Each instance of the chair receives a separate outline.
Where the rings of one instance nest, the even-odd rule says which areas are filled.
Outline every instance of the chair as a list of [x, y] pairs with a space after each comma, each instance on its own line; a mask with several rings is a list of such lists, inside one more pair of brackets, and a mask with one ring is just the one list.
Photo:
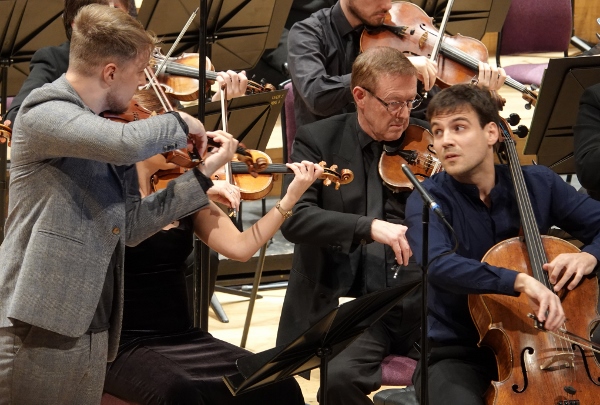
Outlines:
[[381, 362], [382, 372], [382, 385], [391, 386], [407, 386], [412, 385], [412, 376], [416, 367], [417, 361], [408, 357], [397, 355], [389, 355]]
[[[497, 66], [501, 66], [500, 55], [529, 53], [556, 52], [561, 51], [568, 57], [568, 49], [573, 29], [573, 23], [572, 0], [512, 0], [502, 29], [498, 36], [496, 55]], [[524, 84], [540, 85], [547, 63], [540, 64], [518, 64], [504, 67], [508, 75], [514, 79]]]
[[382, 385], [387, 386], [407, 386], [402, 388], [396, 388], [384, 389], [373, 396], [374, 405], [418, 405], [412, 383], [412, 376], [416, 367], [417, 362], [410, 358], [397, 355], [389, 355], [381, 362], [382, 372]]
[[288, 90], [284, 102], [284, 106], [281, 112], [282, 141], [283, 151], [283, 158], [284, 162], [291, 163], [290, 157], [292, 149], [292, 147], [296, 132], [296, 124], [294, 108], [294, 102], [293, 85], [291, 79], [283, 82], [278, 87]]

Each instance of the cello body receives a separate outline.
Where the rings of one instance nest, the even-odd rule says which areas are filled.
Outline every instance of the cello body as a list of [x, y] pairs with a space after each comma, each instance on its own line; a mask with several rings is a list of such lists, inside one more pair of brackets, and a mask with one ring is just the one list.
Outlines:
[[[547, 332], [536, 328], [533, 320], [527, 316], [531, 311], [527, 296], [514, 297], [495, 294], [469, 295], [469, 306], [472, 318], [481, 338], [480, 344], [490, 347], [495, 353], [498, 365], [499, 381], [493, 381], [485, 397], [486, 404], [509, 404], [586, 405], [600, 404], [600, 366], [590, 350], [555, 337]], [[589, 339], [594, 324], [600, 320], [596, 309], [598, 301], [598, 282], [595, 276], [583, 277], [579, 285], [572, 291], [565, 290], [559, 295], [567, 318], [565, 325], [570, 332]], [[517, 237], [498, 243], [487, 252], [481, 261], [532, 275], [527, 248], [521, 237]], [[576, 253], [580, 250], [564, 240], [548, 236], [542, 236], [542, 242], [549, 262], [560, 253]], [[565, 387], [572, 387], [576, 393], [569, 394]]]

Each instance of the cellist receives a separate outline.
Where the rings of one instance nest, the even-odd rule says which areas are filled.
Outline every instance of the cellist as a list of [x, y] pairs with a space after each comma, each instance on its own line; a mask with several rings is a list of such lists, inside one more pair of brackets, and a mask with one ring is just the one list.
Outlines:
[[[490, 381], [498, 379], [498, 370], [492, 350], [478, 346], [479, 336], [467, 306], [468, 294], [501, 294], [509, 296], [524, 294], [529, 298], [530, 310], [548, 331], [555, 331], [565, 323], [565, 313], [557, 292], [575, 289], [584, 277], [595, 271], [600, 255], [600, 203], [578, 192], [549, 169], [541, 166], [526, 166], [522, 168], [539, 231], [544, 235], [553, 224], [567, 231], [586, 245], [580, 253], [560, 254], [543, 266], [553, 290], [527, 274], [480, 262], [487, 250], [499, 242], [518, 235], [521, 225], [514, 189], [508, 167], [494, 164], [494, 146], [499, 138], [498, 112], [488, 92], [471, 85], [456, 85], [442, 91], [429, 103], [427, 114], [433, 135], [433, 147], [446, 171], [423, 182], [423, 186], [441, 207], [445, 217], [456, 233], [459, 248], [453, 252], [454, 241], [451, 232], [436, 215], [431, 215], [429, 227], [428, 337], [431, 350], [429, 356], [429, 404], [484, 404], [483, 394], [490, 388]], [[417, 261], [422, 257], [422, 199], [414, 192], [407, 204], [408, 239]], [[419, 393], [420, 376], [419, 366], [413, 377]], [[445, 251], [450, 253], [431, 260]]]

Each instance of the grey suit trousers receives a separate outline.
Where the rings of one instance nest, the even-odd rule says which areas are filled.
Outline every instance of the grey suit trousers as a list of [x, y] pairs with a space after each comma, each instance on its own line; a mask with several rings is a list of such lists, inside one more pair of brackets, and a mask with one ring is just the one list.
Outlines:
[[108, 331], [92, 334], [85, 334], [79, 338], [71, 338], [15, 320], [12, 327], [0, 327], [0, 405], [22, 405], [55, 404], [91, 405], [100, 403], [107, 359]]

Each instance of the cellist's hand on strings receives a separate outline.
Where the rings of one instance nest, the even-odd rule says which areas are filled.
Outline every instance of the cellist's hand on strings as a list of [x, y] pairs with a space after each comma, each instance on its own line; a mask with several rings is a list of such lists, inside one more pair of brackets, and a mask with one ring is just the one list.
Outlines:
[[418, 78], [424, 85], [425, 91], [429, 91], [434, 85], [436, 81], [437, 75], [437, 64], [429, 59], [423, 56], [409, 56], [408, 58], [418, 71]]
[[549, 279], [550, 283], [554, 285], [554, 291], [558, 292], [566, 285], [567, 290], [573, 290], [579, 283], [584, 276], [588, 275], [593, 271], [597, 264], [597, 259], [591, 254], [583, 252], [577, 253], [564, 253], [557, 256], [549, 263], [544, 264], [543, 269], [548, 272]]
[[395, 224], [382, 220], [376, 219], [372, 222], [371, 229], [371, 236], [374, 241], [391, 246], [395, 254], [396, 262], [399, 264], [408, 265], [409, 256], [412, 256], [412, 251], [406, 238], [406, 232], [408, 228], [403, 225]]
[[514, 286], [515, 291], [525, 293], [528, 297], [532, 308], [539, 321], [544, 323], [544, 328], [551, 331], [555, 331], [562, 326], [566, 319], [564, 311], [559, 297], [552, 291], [543, 284], [534, 278], [524, 273], [519, 273], [516, 278]]
[[230, 208], [238, 210], [240, 205], [241, 197], [240, 190], [238, 186], [232, 184], [225, 180], [213, 180], [213, 186], [207, 190], [207, 195], [210, 200], [214, 202], [220, 203]]
[[492, 91], [500, 89], [504, 83], [507, 76], [505, 71], [503, 68], [489, 65], [488, 63], [479, 62], [479, 72], [477, 80], [477, 85], [480, 87], [485, 87]]
[[230, 161], [231, 161], [237, 149], [238, 141], [230, 134], [221, 130], [213, 132], [208, 132], [205, 134], [220, 146], [212, 148], [207, 153], [203, 164], [198, 167], [203, 174], [209, 177], [216, 171]]
[[[248, 80], [246, 76], [244, 71], [237, 73], [231, 70], [226, 71], [228, 72], [217, 72], [217, 82], [219, 85], [219, 89], [223, 84], [227, 84], [227, 100], [237, 97], [245, 95], [248, 83]], [[211, 100], [214, 101], [219, 101], [221, 97], [221, 92], [217, 91], [213, 96]]]

